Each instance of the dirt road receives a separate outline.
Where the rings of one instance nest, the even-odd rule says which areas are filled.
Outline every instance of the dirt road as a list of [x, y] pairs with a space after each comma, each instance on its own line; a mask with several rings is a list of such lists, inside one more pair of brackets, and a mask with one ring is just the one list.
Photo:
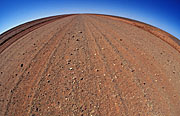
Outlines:
[[71, 15], [47, 21], [43, 23], [35, 23], [29, 27], [29, 25], [17, 27], [0, 37], [0, 66], [0, 116], [179, 116], [180, 112], [180, 51], [179, 40], [167, 33], [161, 30], [143, 23], [121, 18], [102, 15], [90, 15]]

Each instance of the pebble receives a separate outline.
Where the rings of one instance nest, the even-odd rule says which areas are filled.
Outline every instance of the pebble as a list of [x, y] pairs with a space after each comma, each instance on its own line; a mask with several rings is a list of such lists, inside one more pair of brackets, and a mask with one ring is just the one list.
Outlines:
[[117, 79], [117, 78], [116, 74], [114, 78]]
[[175, 74], [175, 71], [172, 72]]
[[21, 64], [21, 67], [23, 67], [23, 64]]
[[69, 67], [69, 70], [73, 70], [72, 66], [70, 69]]
[[71, 60], [67, 60], [67, 64], [70, 64]]
[[96, 111], [92, 110], [91, 113], [94, 113]]
[[71, 79], [75, 80], [76, 78], [76, 76]]

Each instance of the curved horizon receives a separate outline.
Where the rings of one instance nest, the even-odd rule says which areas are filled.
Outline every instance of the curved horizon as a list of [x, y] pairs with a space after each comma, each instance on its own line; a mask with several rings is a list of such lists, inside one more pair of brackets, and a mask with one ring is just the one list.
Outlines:
[[0, 14], [1, 12], [0, 25], [1, 25], [0, 30], [0, 34], [1, 34], [7, 31], [12, 28], [24, 23], [45, 17], [53, 16], [55, 15], [70, 14], [85, 13], [102, 14], [118, 16], [139, 21], [156, 27], [165, 31], [169, 33], [179, 39], [180, 37], [180, 24], [179, 20], [180, 18], [179, 14], [180, 10], [179, 6], [180, 2], [176, 0], [159, 1], [151, 0], [146, 1], [140, 0], [139, 1], [133, 0], [135, 1], [129, 0], [131, 1], [120, 0], [118, 1], [114, 0], [108, 1], [110, 0], [101, 0], [97, 1], [93, 0], [89, 0], [83, 1], [84, 0], [71, 1], [73, 0], [67, 1], [60, 1], [56, 0], [52, 1], [48, 0], [38, 0], [40, 1], [33, 0], [29, 1], [19, 0], [9, 1], [11, 0], [2, 0], [1, 3]]
[[31, 20], [23, 23], [21, 24], [19, 24], [9, 29], [8, 29], [5, 31], [1, 33], [0, 34], [1, 35], [2, 35], [7, 32], [17, 27], [25, 24], [28, 23], [38, 20], [46, 18], [54, 17], [54, 16], [69, 15], [74, 15], [83, 14], [98, 15], [104, 15], [116, 17], [123, 18], [130, 20], [136, 21], [142, 23], [143, 23], [150, 26], [154, 27], [163, 31], [177, 38], [178, 39], [180, 39], [170, 33], [160, 28], [153, 25], [149, 24], [148, 23], [133, 19], [125, 17], [113, 15], [108, 14], [94, 13], [75, 13], [73, 14], [66, 14], [56, 15], [43, 17], [36, 19]]

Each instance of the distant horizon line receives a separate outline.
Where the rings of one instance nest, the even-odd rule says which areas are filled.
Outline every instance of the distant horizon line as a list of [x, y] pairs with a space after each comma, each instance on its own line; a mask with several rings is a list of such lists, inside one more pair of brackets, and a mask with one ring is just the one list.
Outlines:
[[128, 18], [130, 17], [125, 17], [117, 15], [108, 14], [102, 13], [66, 13], [62, 14], [52, 15], [47, 16], [43, 16], [39, 18], [37, 18], [27, 21], [25, 21], [21, 23], [11, 27], [12, 28], [7, 29], [4, 31], [0, 32], [0, 36], [15, 28], [28, 23], [36, 21], [41, 19], [53, 17], [67, 15], [101, 15], [114, 17], [119, 18], [126, 19], [127, 20], [134, 21], [145, 24], [146, 25], [148, 25], [161, 30], [164, 31], [164, 32], [169, 34], [179, 40], [180, 40], [180, 38], [177, 37], [169, 32], [168, 32], [161, 28], [145, 22], [137, 20], [138, 19]]

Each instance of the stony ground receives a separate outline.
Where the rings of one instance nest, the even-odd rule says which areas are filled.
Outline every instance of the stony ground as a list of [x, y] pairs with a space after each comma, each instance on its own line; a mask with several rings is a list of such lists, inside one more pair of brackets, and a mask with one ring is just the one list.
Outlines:
[[179, 40], [168, 34], [158, 29], [139, 22], [109, 16], [97, 15], [69, 15], [69, 16], [35, 24], [30, 26], [18, 27], [8, 33], [0, 36], [0, 93], [0, 116], [180, 116], [180, 51]]

